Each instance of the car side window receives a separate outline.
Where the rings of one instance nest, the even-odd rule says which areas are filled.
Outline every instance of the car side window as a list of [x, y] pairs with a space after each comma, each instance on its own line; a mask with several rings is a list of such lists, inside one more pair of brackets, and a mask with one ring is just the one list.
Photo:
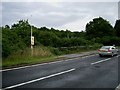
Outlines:
[[115, 47], [112, 47], [112, 49], [115, 49]]

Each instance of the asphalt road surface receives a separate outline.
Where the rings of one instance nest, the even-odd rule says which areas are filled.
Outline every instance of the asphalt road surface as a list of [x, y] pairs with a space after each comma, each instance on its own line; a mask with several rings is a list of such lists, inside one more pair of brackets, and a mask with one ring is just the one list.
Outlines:
[[96, 54], [94, 55], [90, 55], [90, 56], [74, 58], [72, 59], [59, 61], [41, 64], [33, 66], [21, 68], [19, 68], [11, 70], [12, 69], [5, 70], [1, 72], [3, 76], [2, 79], [3, 79], [2, 86], [3, 89], [25, 88], [113, 88], [115, 89], [119, 84], [119, 79], [118, 77], [119, 73], [118, 68], [119, 54], [118, 56], [110, 57], [100, 57]]

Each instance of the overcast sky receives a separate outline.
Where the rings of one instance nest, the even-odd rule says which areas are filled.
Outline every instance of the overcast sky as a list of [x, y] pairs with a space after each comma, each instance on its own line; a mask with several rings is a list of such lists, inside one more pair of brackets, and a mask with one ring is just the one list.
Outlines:
[[30, 23], [31, 24], [38, 27], [42, 27], [45, 26], [45, 27], [58, 29], [65, 30], [67, 29], [71, 31], [78, 31], [85, 30], [85, 25], [94, 18], [101, 17], [102, 17], [108, 21], [114, 26], [116, 19], [118, 19], [118, 2], [32, 2], [27, 1], [25, 2], [9, 2], [5, 1], [7, 2], [2, 2], [2, 16], [1, 15], [0, 18], [2, 17], [2, 22], [1, 24], [0, 22], [0, 26], [9, 25], [13, 25], [11, 24], [15, 23], [21, 19], [25, 19], [24, 20], [28, 19]]

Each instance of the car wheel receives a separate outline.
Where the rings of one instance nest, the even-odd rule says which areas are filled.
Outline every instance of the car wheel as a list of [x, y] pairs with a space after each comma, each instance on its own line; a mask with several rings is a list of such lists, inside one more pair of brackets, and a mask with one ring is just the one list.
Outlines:
[[114, 56], [113, 51], [111, 56], [113, 57]]
[[118, 54], [118, 50], [116, 54], [117, 56]]

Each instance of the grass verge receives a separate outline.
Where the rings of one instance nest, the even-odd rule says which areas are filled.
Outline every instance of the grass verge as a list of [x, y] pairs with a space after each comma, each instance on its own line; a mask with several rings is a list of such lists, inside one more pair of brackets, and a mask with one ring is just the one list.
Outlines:
[[38, 64], [48, 62], [55, 61], [53, 60], [57, 59], [57, 56], [52, 56], [48, 57], [29, 57], [25, 58], [27, 57], [22, 57], [15, 59], [11, 60], [11, 59], [4, 60], [2, 64], [2, 67], [3, 69], [16, 67], [28, 65]]
[[[39, 46], [41, 47], [35, 47], [33, 50], [34, 51], [31, 51], [31, 49], [30, 48], [26, 48], [26, 49], [15, 52], [8, 57], [2, 60], [2, 68], [4, 69], [5, 68], [9, 68], [22, 66], [34, 64], [39, 63], [48, 62], [53, 60], [57, 57], [53, 54], [52, 54], [48, 48], [43, 46]], [[33, 52], [34, 53], [30, 53], [32, 52]]]
[[69, 48], [62, 50], [50, 47], [47, 47], [41, 46], [39, 47], [35, 47], [33, 51], [33, 53], [31, 56], [31, 50], [28, 48], [24, 49], [26, 50], [19, 51], [14, 53], [8, 57], [6, 59], [2, 60], [2, 68], [5, 69], [10, 68], [23, 66], [37, 64], [49, 62], [59, 60], [63, 60], [67, 58], [60, 56], [63, 55], [68, 54], [79, 53], [79, 54], [83, 52], [92, 51], [94, 50], [92, 49], [86, 49], [82, 48], [84, 49], [78, 48], [74, 48], [70, 49], [72, 48], [69, 49]]

